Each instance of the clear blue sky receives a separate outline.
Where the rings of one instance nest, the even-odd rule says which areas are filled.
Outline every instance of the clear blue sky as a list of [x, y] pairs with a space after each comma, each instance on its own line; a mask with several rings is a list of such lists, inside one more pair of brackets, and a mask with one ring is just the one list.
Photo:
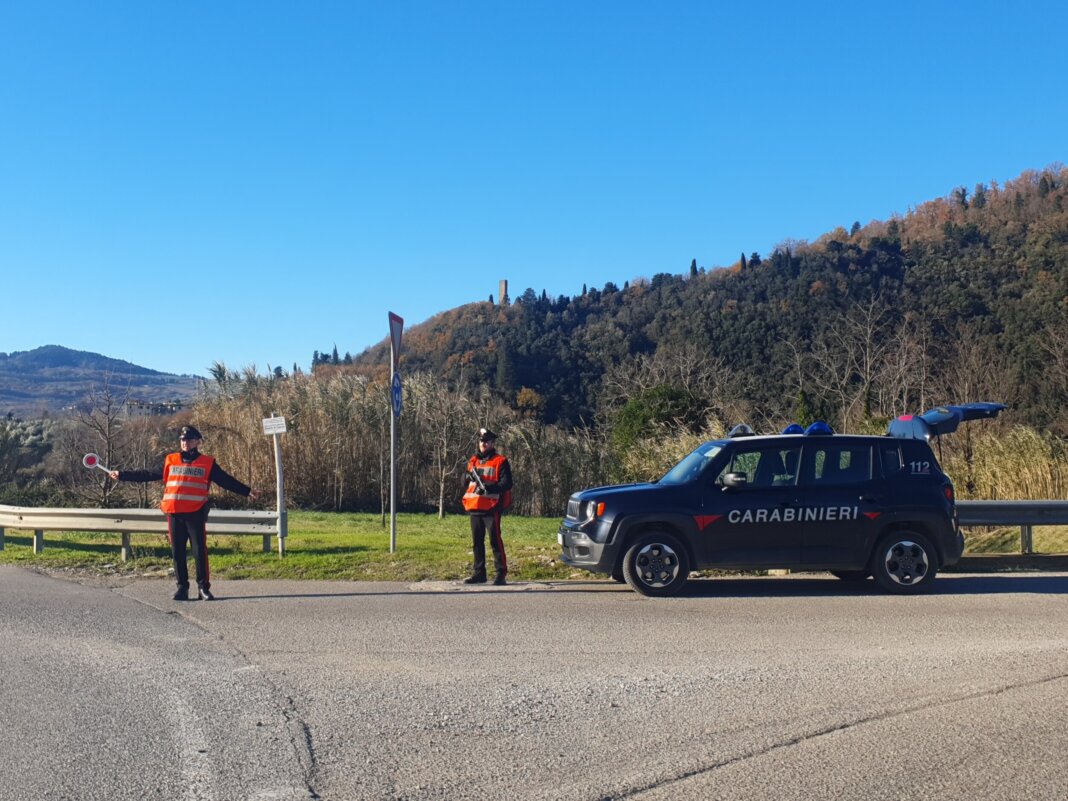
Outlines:
[[0, 270], [4, 300], [0, 352], [55, 344], [92, 351], [168, 372], [205, 374], [211, 364], [307, 369], [314, 349], [357, 353], [387, 336], [390, 309], [414, 325], [445, 309], [490, 297], [505, 277], [514, 298], [528, 286], [555, 296], [656, 274], [729, 265], [743, 252], [767, 254], [783, 239], [812, 239], [837, 226], [885, 218], [966, 185], [1005, 179], [1067, 159], [1068, 69], [1062, 46], [1068, 15], [1065, 2], [759, 3], [671, 2], [186, 2], [9, 2], [0, 6]]

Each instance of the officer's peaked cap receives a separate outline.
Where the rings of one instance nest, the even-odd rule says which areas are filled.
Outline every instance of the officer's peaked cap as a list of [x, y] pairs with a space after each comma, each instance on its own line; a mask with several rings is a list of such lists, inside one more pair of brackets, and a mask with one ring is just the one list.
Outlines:
[[485, 442], [490, 441], [494, 441], [497, 439], [497, 435], [493, 432], [485, 428], [481, 428], [479, 432], [479, 441]]
[[182, 439], [202, 439], [202, 436], [198, 429], [193, 426], [184, 426], [181, 428], [180, 437]]

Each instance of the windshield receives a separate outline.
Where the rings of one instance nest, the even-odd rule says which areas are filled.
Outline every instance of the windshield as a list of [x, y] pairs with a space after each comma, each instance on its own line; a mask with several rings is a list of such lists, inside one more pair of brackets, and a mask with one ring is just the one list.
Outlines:
[[722, 449], [722, 445], [716, 442], [710, 442], [702, 445], [685, 457], [662, 478], [659, 483], [664, 484], [681, 484], [688, 483], [696, 479], [708, 464]]

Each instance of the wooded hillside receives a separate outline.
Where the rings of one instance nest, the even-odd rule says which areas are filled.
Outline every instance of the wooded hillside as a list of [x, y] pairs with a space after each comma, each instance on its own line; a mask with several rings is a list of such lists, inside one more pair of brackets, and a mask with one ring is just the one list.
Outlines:
[[[696, 421], [714, 413], [726, 420], [736, 414], [759, 420], [825, 418], [844, 426], [947, 402], [995, 399], [1010, 404], [1020, 421], [1065, 431], [1068, 353], [1068, 171], [1057, 165], [1005, 183], [955, 189], [949, 196], [924, 203], [902, 217], [836, 229], [810, 243], [783, 243], [769, 255], [745, 254], [730, 268], [655, 275], [555, 299], [530, 287], [509, 304], [475, 303], [443, 313], [405, 333], [402, 363], [405, 373], [429, 371], [452, 380], [491, 387], [516, 410], [571, 427], [583, 421], [617, 422], [620, 409], [637, 394], [652, 393], [647, 404]], [[355, 369], [385, 371], [388, 343], [355, 357]]]

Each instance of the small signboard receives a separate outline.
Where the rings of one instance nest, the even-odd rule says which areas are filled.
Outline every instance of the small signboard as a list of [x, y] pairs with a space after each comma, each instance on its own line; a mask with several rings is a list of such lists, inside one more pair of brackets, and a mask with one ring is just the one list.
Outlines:
[[401, 416], [402, 406], [402, 384], [399, 372], [394, 372], [393, 375], [391, 393], [392, 405], [394, 416], [398, 418]]
[[401, 345], [403, 326], [404, 320], [393, 312], [389, 312], [389, 322], [393, 368], [395, 372], [398, 365]]
[[263, 430], [265, 435], [281, 434], [286, 433], [286, 422], [284, 416], [277, 416], [263, 419]]

